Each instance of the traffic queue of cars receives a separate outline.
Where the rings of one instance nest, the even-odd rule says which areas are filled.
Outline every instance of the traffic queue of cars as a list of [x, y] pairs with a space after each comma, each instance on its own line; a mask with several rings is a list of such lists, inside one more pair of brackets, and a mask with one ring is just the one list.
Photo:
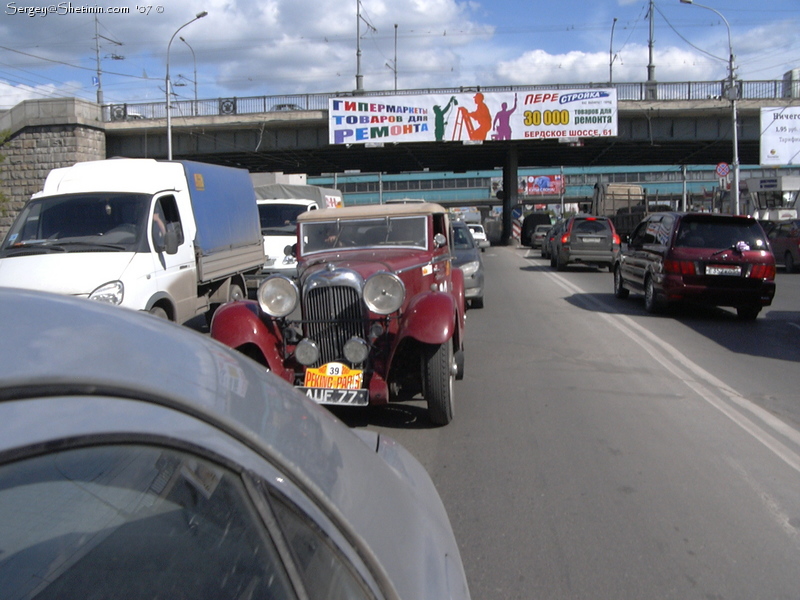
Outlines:
[[556, 222], [546, 234], [541, 247], [541, 256], [550, 259], [551, 267], [561, 270], [574, 263], [606, 267], [614, 273], [613, 287], [616, 298], [625, 299], [632, 292], [643, 294], [646, 312], [660, 312], [675, 303], [734, 308], [740, 320], [755, 320], [763, 307], [771, 305], [775, 292], [776, 256], [790, 273], [800, 261], [800, 221], [790, 220], [778, 223], [765, 223], [767, 231], [754, 217], [704, 213], [685, 213], [666, 211], [652, 213], [641, 221], [626, 240], [620, 240], [611, 221], [605, 217], [579, 214]]
[[[236, 293], [215, 312], [208, 336], [163, 319], [153, 310], [122, 310], [109, 300], [0, 286], [0, 517], [0, 596], [4, 598], [64, 598], [91, 597], [236, 599], [240, 598], [425, 599], [470, 599], [468, 585], [450, 520], [428, 472], [411, 454], [384, 434], [347, 428], [321, 405], [368, 405], [423, 396], [433, 425], [449, 424], [454, 414], [454, 382], [464, 376], [465, 308], [483, 305], [483, 266], [479, 248], [466, 225], [452, 222], [442, 205], [423, 203], [313, 210], [298, 216], [296, 244], [288, 249], [297, 261], [297, 274], [274, 274], [263, 281], [253, 302]], [[166, 244], [142, 237], [133, 251], [167, 257], [184, 239], [169, 226], [177, 212], [167, 213]], [[28, 253], [35, 256], [53, 251], [35, 235]], [[102, 216], [116, 216], [115, 204], [102, 197]], [[152, 209], [141, 213], [139, 225], [157, 222]], [[8, 243], [22, 256], [19, 228]], [[252, 272], [263, 264], [262, 255], [249, 266]], [[262, 251], [261, 235], [251, 244]]]

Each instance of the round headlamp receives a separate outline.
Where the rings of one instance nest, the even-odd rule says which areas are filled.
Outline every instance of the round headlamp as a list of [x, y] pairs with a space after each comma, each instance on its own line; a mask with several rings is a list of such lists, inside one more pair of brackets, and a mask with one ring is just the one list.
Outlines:
[[301, 364], [305, 366], [309, 366], [315, 363], [319, 360], [320, 353], [317, 343], [306, 338], [300, 341], [295, 348], [295, 359]]
[[343, 349], [345, 358], [352, 364], [361, 364], [365, 362], [369, 353], [369, 347], [366, 341], [357, 337], [351, 337], [345, 344]]
[[299, 292], [295, 283], [290, 279], [281, 275], [276, 275], [269, 277], [263, 281], [258, 290], [257, 296], [260, 307], [264, 312], [273, 317], [284, 317], [291, 313], [297, 306], [299, 296]]
[[398, 310], [401, 306], [405, 297], [405, 287], [399, 277], [391, 273], [385, 272], [380, 272], [371, 276], [365, 283], [363, 290], [364, 301], [370, 311], [382, 315], [388, 315]]

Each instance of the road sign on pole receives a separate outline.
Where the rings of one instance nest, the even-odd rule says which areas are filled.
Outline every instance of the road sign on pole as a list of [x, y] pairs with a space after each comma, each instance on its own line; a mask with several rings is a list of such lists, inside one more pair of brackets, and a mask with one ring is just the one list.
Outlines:
[[726, 163], [722, 162], [717, 164], [716, 168], [716, 172], [719, 177], [726, 177], [730, 172], [730, 166]]

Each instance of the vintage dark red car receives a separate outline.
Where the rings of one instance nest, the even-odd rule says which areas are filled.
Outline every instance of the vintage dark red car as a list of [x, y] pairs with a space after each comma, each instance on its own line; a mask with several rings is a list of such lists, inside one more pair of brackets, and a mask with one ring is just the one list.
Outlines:
[[463, 272], [452, 264], [452, 232], [446, 208], [432, 202], [323, 209], [302, 214], [298, 220], [298, 243], [293, 249], [299, 262], [297, 279], [277, 274], [266, 279], [258, 289], [257, 300], [236, 301], [218, 308], [211, 325], [212, 337], [252, 357], [320, 404], [366, 406], [411, 399], [420, 393], [427, 404], [431, 422], [442, 426], [452, 421], [454, 381], [463, 377], [465, 308]]

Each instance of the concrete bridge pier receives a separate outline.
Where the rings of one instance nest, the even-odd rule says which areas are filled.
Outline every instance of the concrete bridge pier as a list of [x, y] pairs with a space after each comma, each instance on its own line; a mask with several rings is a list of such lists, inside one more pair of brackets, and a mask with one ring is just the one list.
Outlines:
[[502, 226], [501, 245], [509, 245], [512, 234], [512, 207], [518, 204], [518, 151], [517, 146], [512, 144], [508, 148], [503, 169], [503, 196]]

